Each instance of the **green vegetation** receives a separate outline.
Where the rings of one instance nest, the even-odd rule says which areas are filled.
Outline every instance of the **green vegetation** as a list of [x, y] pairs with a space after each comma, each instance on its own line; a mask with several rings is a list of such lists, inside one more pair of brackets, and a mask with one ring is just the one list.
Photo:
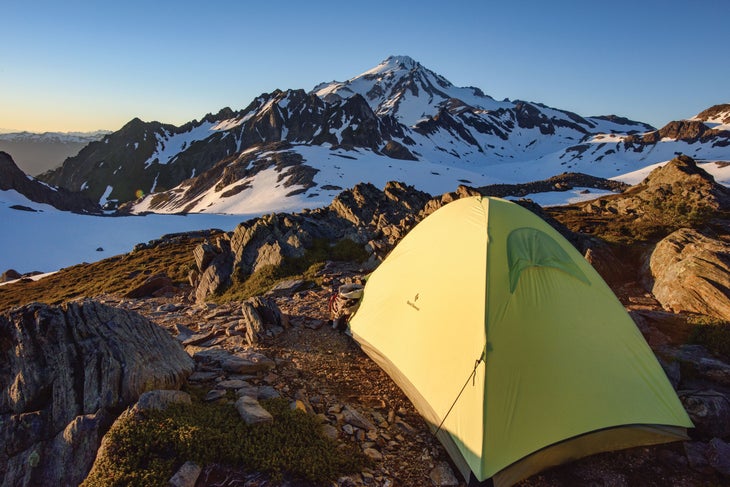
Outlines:
[[730, 357], [730, 322], [706, 316], [698, 315], [688, 319], [688, 321], [693, 327], [688, 340], [690, 343], [702, 345], [712, 353], [719, 357]]
[[[713, 216], [714, 210], [701, 201], [692, 202], [680, 197], [666, 197], [662, 195], [654, 195], [652, 199], [643, 207], [644, 215], [636, 220], [634, 226], [634, 233], [638, 240], [646, 240], [659, 239], [681, 228], [698, 228], [704, 225]], [[675, 194], [681, 194], [681, 190], [677, 189]]]
[[104, 456], [97, 460], [96, 468], [82, 485], [86, 487], [109, 486], [165, 486], [176, 470], [186, 461], [194, 461], [200, 465], [215, 463], [248, 470], [267, 473], [275, 479], [281, 479], [286, 476], [320, 483], [333, 480], [342, 475], [361, 471], [367, 461], [363, 454], [350, 447], [338, 448], [337, 444], [322, 434], [317, 418], [297, 410], [292, 410], [285, 399], [273, 399], [261, 403], [274, 417], [274, 422], [269, 424], [245, 425], [232, 404], [206, 404], [198, 402], [173, 405], [162, 411], [152, 411], [127, 417], [124, 421], [117, 422], [107, 435], [108, 446]]
[[716, 210], [701, 202], [688, 202], [679, 198], [671, 198], [663, 199], [657, 196], [641, 207], [641, 213], [623, 214], [607, 212], [596, 214], [586, 214], [578, 206], [546, 208], [546, 212], [573, 231], [589, 234], [600, 238], [607, 242], [624, 246], [631, 246], [644, 243], [655, 243], [680, 228], [692, 228], [697, 229], [710, 225], [713, 218], [728, 218], [728, 213]]
[[285, 258], [280, 265], [274, 265], [264, 266], [249, 275], [234, 274], [231, 286], [219, 295], [214, 297], [212, 301], [223, 302], [246, 299], [253, 296], [264, 294], [279, 282], [285, 279], [300, 278], [315, 285], [321, 285], [320, 272], [324, 262], [328, 260], [335, 261], [349, 261], [362, 262], [366, 260], [368, 255], [364, 248], [351, 240], [345, 239], [339, 241], [332, 245], [326, 239], [316, 239], [311, 247], [307, 249], [302, 257], [296, 258]]
[[123, 294], [140, 285], [151, 275], [163, 273], [179, 284], [187, 283], [189, 270], [194, 264], [193, 249], [203, 240], [199, 238], [190, 238], [177, 243], [164, 244], [113, 257], [91, 264], [81, 264], [66, 268], [53, 275], [44, 278], [38, 281], [24, 281], [0, 286], [0, 310], [23, 305], [36, 301], [55, 305], [80, 297], [88, 297], [103, 294]]

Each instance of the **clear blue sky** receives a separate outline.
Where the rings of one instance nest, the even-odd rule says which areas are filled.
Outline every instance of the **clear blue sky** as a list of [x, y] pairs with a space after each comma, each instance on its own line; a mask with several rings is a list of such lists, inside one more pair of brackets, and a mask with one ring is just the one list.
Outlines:
[[495, 98], [524, 99], [585, 115], [616, 114], [660, 126], [671, 120], [690, 117], [715, 104], [730, 103], [730, 63], [726, 39], [730, 25], [730, 0], [638, 1], [613, 0], [599, 3], [583, 0], [409, 2], [401, 1], [334, 2], [272, 1], [129, 1], [109, 2], [4, 0], [0, 12], [0, 128], [38, 131], [115, 130], [134, 117], [178, 125], [226, 106], [242, 110], [260, 93], [289, 88], [312, 89], [318, 82], [349, 79], [371, 68], [391, 54], [408, 55], [460, 86], [476, 86]]

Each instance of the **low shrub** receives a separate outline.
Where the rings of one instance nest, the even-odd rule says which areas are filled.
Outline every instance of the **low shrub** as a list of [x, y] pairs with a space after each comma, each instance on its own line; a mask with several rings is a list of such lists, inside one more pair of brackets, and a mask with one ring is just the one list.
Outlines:
[[702, 345], [715, 355], [721, 357], [730, 357], [730, 322], [725, 321], [710, 317], [702, 316], [694, 316], [687, 321], [694, 326], [690, 334], [689, 339], [690, 343]]
[[214, 463], [250, 471], [267, 473], [274, 479], [292, 478], [321, 483], [333, 480], [340, 476], [361, 471], [368, 461], [363, 454], [351, 447], [339, 448], [337, 444], [322, 434], [317, 418], [297, 410], [292, 410], [285, 399], [273, 399], [261, 403], [274, 417], [274, 423], [251, 425], [245, 425], [232, 404], [208, 404], [199, 402], [172, 405], [163, 411], [153, 411], [129, 417], [116, 423], [107, 436], [108, 444], [105, 455], [99, 459], [95, 469], [82, 485], [86, 487], [109, 486], [165, 486], [176, 470], [186, 461], [193, 461], [201, 465]]

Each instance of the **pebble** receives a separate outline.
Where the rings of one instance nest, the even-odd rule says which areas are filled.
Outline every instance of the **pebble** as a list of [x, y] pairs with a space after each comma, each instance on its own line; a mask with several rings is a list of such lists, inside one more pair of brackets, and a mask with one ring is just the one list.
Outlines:
[[219, 389], [213, 389], [207, 393], [204, 399], [204, 401], [209, 402], [211, 402], [219, 400], [226, 397], [227, 393], [225, 390]]

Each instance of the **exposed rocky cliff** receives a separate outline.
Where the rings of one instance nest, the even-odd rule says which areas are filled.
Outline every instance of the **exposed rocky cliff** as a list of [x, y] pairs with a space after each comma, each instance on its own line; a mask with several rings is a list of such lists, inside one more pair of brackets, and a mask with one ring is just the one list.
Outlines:
[[83, 196], [65, 189], [52, 187], [28, 176], [19, 169], [10, 155], [4, 152], [0, 152], [0, 190], [14, 190], [34, 202], [52, 205], [58, 209], [82, 213], [98, 213], [100, 210], [98, 206]]
[[196, 251], [196, 261], [199, 273], [194, 278], [195, 294], [198, 301], [204, 301], [209, 295], [226, 287], [234, 274], [244, 278], [265, 267], [281, 265], [287, 259], [301, 258], [318, 241], [327, 241], [329, 246], [346, 239], [362, 247], [370, 243], [371, 248], [391, 245], [402, 237], [417, 221], [416, 216], [430, 198], [427, 194], [401, 183], [391, 182], [381, 191], [371, 184], [361, 184], [339, 194], [329, 207], [295, 214], [273, 214], [243, 222], [235, 230], [229, 240], [220, 238], [216, 243], [201, 244]]
[[117, 413], [135, 401], [144, 392], [151, 389], [177, 389], [193, 369], [193, 361], [169, 334], [138, 314], [91, 301], [83, 301], [55, 307], [35, 303], [0, 314], [0, 412], [0, 437], [3, 448], [0, 452], [0, 476], [3, 485], [22, 486], [53, 485], [77, 485], [84, 479], [94, 460], [101, 438]]

